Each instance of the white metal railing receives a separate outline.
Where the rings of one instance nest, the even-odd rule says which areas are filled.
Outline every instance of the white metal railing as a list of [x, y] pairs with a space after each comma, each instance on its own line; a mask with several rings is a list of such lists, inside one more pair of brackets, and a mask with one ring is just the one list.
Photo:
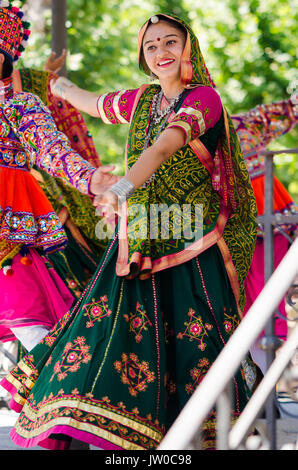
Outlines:
[[298, 344], [298, 323], [295, 328], [291, 333], [289, 337], [280, 350], [276, 358], [262, 380], [239, 418], [231, 430], [229, 437], [229, 448], [233, 449], [237, 449], [247, 435], [247, 433], [250, 427], [254, 422], [275, 385], [277, 383], [294, 354]]
[[[241, 362], [268, 322], [276, 308], [294, 280], [298, 272], [298, 237], [292, 245], [279, 265], [273, 273], [261, 292], [215, 361], [199, 386], [193, 394], [169, 430], [157, 450], [181, 450], [190, 448], [200, 430], [203, 421], [218, 399], [226, 390], [231, 379], [239, 367]], [[274, 388], [275, 382], [271, 383], [276, 378], [269, 375], [263, 388], [268, 386], [267, 381], [271, 381], [269, 387]], [[297, 348], [296, 333], [291, 341]], [[235, 434], [231, 434], [232, 444], [235, 445]], [[248, 430], [241, 428], [242, 435]], [[239, 426], [243, 424], [243, 420]]]

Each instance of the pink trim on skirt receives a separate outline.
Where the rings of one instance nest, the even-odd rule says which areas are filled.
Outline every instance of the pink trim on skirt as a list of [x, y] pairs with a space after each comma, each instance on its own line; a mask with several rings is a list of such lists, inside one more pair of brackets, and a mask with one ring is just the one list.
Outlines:
[[5, 390], [9, 392], [12, 398], [11, 399], [9, 403], [9, 406], [10, 408], [18, 413], [20, 413], [22, 409], [23, 405], [20, 404], [15, 401], [13, 397], [16, 395], [17, 391], [16, 387], [14, 386], [9, 382], [8, 382], [6, 378], [3, 378], [0, 383], [0, 384]]
[[[246, 303], [243, 313], [245, 315], [263, 288], [264, 286], [264, 243], [263, 239], [258, 239], [256, 244], [250, 269], [245, 281]], [[280, 233], [274, 235], [274, 262], [275, 268], [277, 267], [289, 249], [289, 241]], [[287, 327], [285, 305], [284, 298], [279, 305], [278, 309], [280, 313], [285, 319], [278, 317], [275, 320], [275, 334], [282, 339], [286, 339], [287, 335]]]
[[13, 442], [21, 447], [26, 448], [38, 446], [51, 450], [69, 450], [70, 442], [63, 441], [49, 438], [50, 435], [55, 434], [63, 434], [78, 440], [95, 446], [105, 450], [124, 450], [120, 447], [115, 445], [104, 439], [84, 431], [78, 430], [72, 427], [65, 425], [57, 425], [34, 438], [29, 439], [25, 439], [20, 436], [13, 427], [10, 433], [10, 436]]
[[30, 249], [28, 256], [32, 259], [32, 265], [25, 265], [20, 262], [21, 257], [20, 253], [14, 257], [12, 267], [13, 271], [13, 275], [9, 276], [4, 275], [3, 270], [0, 270], [0, 341], [4, 342], [16, 340], [11, 328], [34, 325], [42, 325], [50, 329], [54, 326], [65, 313], [71, 308], [74, 298], [62, 280], [54, 269], [48, 269], [43, 259], [35, 249]]

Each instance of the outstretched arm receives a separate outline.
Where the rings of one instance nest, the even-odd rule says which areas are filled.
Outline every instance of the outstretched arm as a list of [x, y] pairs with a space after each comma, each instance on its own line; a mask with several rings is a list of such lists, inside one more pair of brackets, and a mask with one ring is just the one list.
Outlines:
[[129, 123], [135, 99], [139, 89], [126, 90], [122, 90], [108, 93], [100, 94], [93, 93], [78, 87], [75, 84], [64, 77], [60, 77], [57, 79], [52, 79], [50, 82], [51, 90], [54, 96], [61, 97], [70, 103], [73, 107], [90, 115], [101, 119], [106, 124], [125, 124]]
[[98, 117], [97, 103], [98, 95], [92, 92], [79, 88], [75, 84], [64, 77], [60, 77], [57, 79], [51, 79], [50, 84], [51, 90], [54, 96], [61, 97], [70, 103], [73, 107], [94, 117]]
[[285, 134], [297, 125], [298, 119], [298, 95], [296, 93], [287, 100], [266, 104], [259, 105], [247, 112], [232, 116], [233, 121], [243, 150], [244, 155], [254, 149], [259, 150], [266, 147], [270, 142]]
[[[183, 130], [177, 127], [173, 127], [165, 130], [154, 144], [143, 152], [138, 160], [134, 164], [122, 180], [131, 186], [132, 190], [135, 190], [141, 187], [160, 166], [165, 162], [185, 144], [185, 136]], [[97, 173], [95, 172], [91, 179], [90, 189], [92, 193], [97, 195], [94, 200], [94, 206], [101, 206], [102, 215], [108, 217], [114, 213], [119, 213], [119, 203], [121, 206], [121, 199], [112, 191], [108, 190], [102, 194], [100, 191], [100, 187], [96, 184]]]
[[94, 172], [97, 171], [98, 183], [98, 191], [103, 192], [119, 179], [114, 175], [109, 173], [114, 167], [101, 167], [97, 169], [81, 157], [78, 153], [74, 152], [67, 137], [61, 132], [59, 132], [49, 111], [37, 96], [27, 93], [21, 93], [17, 95], [18, 99], [13, 111], [4, 107], [4, 114], [15, 130], [16, 134], [36, 165], [54, 177], [59, 177], [66, 183], [70, 184], [84, 194], [89, 194], [90, 188], [90, 181]]

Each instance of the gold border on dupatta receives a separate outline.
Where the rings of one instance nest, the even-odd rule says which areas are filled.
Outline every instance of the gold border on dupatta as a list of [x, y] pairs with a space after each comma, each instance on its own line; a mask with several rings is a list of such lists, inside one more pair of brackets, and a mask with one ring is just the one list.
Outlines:
[[[226, 208], [222, 206], [215, 228], [209, 233], [202, 238], [195, 242], [190, 246], [177, 253], [170, 255], [166, 255], [156, 260], [152, 260], [152, 268], [150, 274], [152, 274], [168, 268], [173, 267], [188, 261], [199, 255], [201, 253], [215, 244], [222, 236], [228, 217]], [[116, 274], [119, 276], [129, 276], [130, 272], [130, 267], [131, 261], [128, 260], [128, 246], [127, 223], [127, 205], [121, 217], [119, 232], [119, 244], [118, 257], [116, 265]]]

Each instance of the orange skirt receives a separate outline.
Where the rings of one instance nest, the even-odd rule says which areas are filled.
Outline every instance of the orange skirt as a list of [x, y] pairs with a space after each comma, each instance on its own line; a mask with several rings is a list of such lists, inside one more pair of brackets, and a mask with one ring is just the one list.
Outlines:
[[67, 241], [67, 236], [59, 219], [52, 206], [43, 192], [38, 183], [28, 170], [22, 170], [3, 167], [0, 167], [0, 239], [4, 239], [13, 243], [23, 244], [33, 247], [41, 247], [46, 251], [56, 251], [66, 245]]
[[[296, 206], [292, 198], [286, 189], [280, 181], [274, 176], [274, 186], [273, 209], [274, 212], [282, 212], [287, 209], [291, 209], [291, 206]], [[264, 214], [265, 204], [265, 178], [263, 175], [258, 177], [251, 180], [256, 200], [258, 215], [260, 216]]]

